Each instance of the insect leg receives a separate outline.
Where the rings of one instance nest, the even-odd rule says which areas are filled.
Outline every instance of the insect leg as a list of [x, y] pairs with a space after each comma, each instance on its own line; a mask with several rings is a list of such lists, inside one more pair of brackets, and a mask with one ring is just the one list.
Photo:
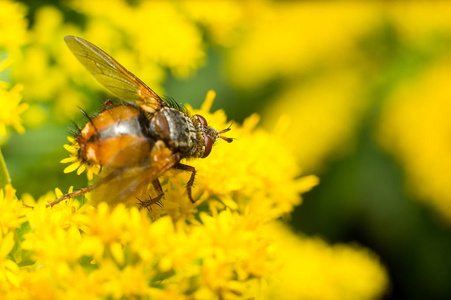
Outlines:
[[191, 202], [193, 203], [195, 202], [192, 197], [192, 186], [193, 186], [196, 173], [195, 167], [187, 165], [179, 163], [178, 163], [174, 165], [173, 168], [186, 171], [191, 172], [191, 176], [188, 182], [186, 187], [187, 189], [188, 196]]
[[52, 207], [57, 204], [64, 200], [72, 198], [83, 195], [100, 186], [106, 183], [115, 177], [119, 173], [120, 175], [121, 169], [118, 169], [109, 174], [101, 180], [87, 187], [85, 187], [81, 189], [71, 193], [66, 194], [62, 196], [58, 199], [46, 205], [46, 207]]
[[163, 190], [162, 189], [161, 185], [159, 181], [159, 179], [154, 179], [156, 180], [152, 181], [152, 184], [158, 195], [155, 198], [151, 199], [155, 202], [159, 201], [162, 197], [164, 194]]
[[98, 184], [93, 184], [93, 185], [86, 187], [83, 188], [77, 191], [70, 193], [64, 195], [58, 199], [46, 205], [46, 207], [52, 207], [62, 201], [82, 195], [92, 190], [98, 186]]
[[154, 198], [152, 198], [149, 194], [149, 200], [145, 201], [141, 201], [141, 199], [139, 204], [143, 207], [149, 208], [152, 204], [156, 204], [162, 207], [161, 198], [163, 197], [164, 193], [160, 184], [159, 179], [156, 179], [152, 181], [152, 184], [156, 192], [157, 192], [157, 196]]

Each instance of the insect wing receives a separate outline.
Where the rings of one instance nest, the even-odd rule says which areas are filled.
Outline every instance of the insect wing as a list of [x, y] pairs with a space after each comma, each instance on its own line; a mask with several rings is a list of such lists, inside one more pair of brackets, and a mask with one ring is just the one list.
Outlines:
[[98, 204], [98, 203], [103, 201], [108, 203], [111, 205], [116, 205], [119, 203], [123, 203], [128, 206], [135, 204], [146, 194], [149, 184], [148, 180], [152, 180], [156, 175], [156, 170], [149, 164], [139, 166], [135, 166], [130, 168], [115, 169], [110, 172], [106, 171], [102, 171], [103, 179], [101, 176], [99, 183], [101, 183], [97, 188], [93, 190], [91, 197], [94, 203]]
[[[152, 148], [149, 159], [142, 163], [130, 167], [118, 168], [111, 168], [106, 167], [102, 172], [101, 177], [98, 182], [98, 187], [93, 191], [92, 198], [94, 203], [105, 201], [113, 205], [120, 203], [124, 203], [127, 205], [134, 205], [139, 201], [136, 199], [144, 200], [148, 199], [148, 186], [156, 179], [176, 164], [180, 159], [179, 155], [173, 153], [170, 149], [166, 147], [163, 141], [157, 141]], [[117, 154], [121, 155], [122, 151]]]
[[84, 65], [95, 78], [100, 83], [112, 93], [126, 101], [136, 103], [141, 106], [144, 110], [152, 113], [158, 110], [162, 107], [166, 105], [157, 94], [138, 78], [126, 69], [108, 54], [93, 44], [81, 38], [73, 36], [66, 36], [65, 40], [68, 46], [77, 59]]

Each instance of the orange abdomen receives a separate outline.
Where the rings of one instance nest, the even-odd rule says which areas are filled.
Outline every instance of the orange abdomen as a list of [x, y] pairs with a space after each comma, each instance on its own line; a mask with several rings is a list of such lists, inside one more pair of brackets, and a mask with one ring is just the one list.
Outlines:
[[79, 155], [85, 161], [89, 163], [118, 168], [138, 164], [148, 159], [154, 141], [144, 135], [147, 120], [143, 113], [137, 108], [123, 105], [111, 108], [103, 111], [86, 124], [79, 136], [80, 151]]

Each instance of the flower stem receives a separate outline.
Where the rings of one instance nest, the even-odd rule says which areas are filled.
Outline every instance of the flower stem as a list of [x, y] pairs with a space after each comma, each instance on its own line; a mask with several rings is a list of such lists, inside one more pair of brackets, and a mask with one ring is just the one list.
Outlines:
[[9, 174], [2, 154], [0, 148], [0, 188], [3, 189], [5, 185], [10, 183], [11, 182]]

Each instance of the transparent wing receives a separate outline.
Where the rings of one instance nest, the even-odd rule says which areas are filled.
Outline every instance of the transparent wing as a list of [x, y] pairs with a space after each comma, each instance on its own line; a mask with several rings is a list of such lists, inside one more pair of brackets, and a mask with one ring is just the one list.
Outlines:
[[[92, 194], [93, 203], [104, 201], [114, 205], [121, 202], [132, 206], [138, 202], [137, 198], [141, 200], [146, 200], [147, 196], [147, 192], [149, 184], [175, 165], [180, 159], [179, 155], [173, 153], [170, 149], [165, 146], [163, 141], [157, 141], [153, 147], [149, 156], [149, 160], [133, 166], [121, 168], [113, 168], [105, 167], [100, 177]], [[121, 155], [121, 151], [116, 155]]]
[[151, 89], [138, 78], [126, 69], [108, 54], [93, 44], [81, 38], [73, 36], [65, 36], [65, 40], [69, 48], [75, 56], [89, 71], [93, 75], [97, 81], [114, 94], [126, 101], [137, 103], [145, 110], [152, 113], [166, 105], [164, 101]]

